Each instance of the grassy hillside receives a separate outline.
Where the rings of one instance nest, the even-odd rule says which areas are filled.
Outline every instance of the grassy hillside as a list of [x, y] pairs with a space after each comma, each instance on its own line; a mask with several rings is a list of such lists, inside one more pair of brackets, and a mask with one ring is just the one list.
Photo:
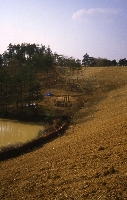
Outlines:
[[[72, 99], [73, 106], [65, 110], [68, 112], [73, 112], [73, 115], [71, 123], [64, 135], [46, 144], [42, 148], [13, 159], [7, 160], [0, 163], [0, 199], [5, 200], [17, 199], [40, 200], [42, 199], [47, 200], [63, 200], [65, 199], [70, 200], [75, 199], [84, 200], [97, 200], [95, 199], [106, 200], [127, 199], [127, 115], [127, 67], [116, 67], [94, 68], [84, 68], [80, 72], [69, 73], [67, 69], [62, 70], [57, 67], [57, 73], [61, 76], [73, 83], [73, 79], [78, 88], [79, 92], [73, 91], [69, 93]], [[64, 88], [55, 88], [53, 91], [55, 98], [61, 95], [67, 95], [69, 91]], [[77, 104], [81, 105], [77, 109]]]

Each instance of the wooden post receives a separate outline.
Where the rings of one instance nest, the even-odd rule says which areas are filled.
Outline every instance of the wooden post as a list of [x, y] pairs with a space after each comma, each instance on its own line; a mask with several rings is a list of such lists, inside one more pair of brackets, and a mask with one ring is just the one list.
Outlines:
[[69, 101], [69, 93], [68, 95], [68, 103]]
[[77, 83], [78, 81], [78, 75], [77, 77]]

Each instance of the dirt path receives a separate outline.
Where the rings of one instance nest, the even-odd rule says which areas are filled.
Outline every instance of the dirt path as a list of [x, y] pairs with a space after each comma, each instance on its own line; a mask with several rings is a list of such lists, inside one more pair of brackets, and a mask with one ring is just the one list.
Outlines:
[[127, 68], [118, 68], [85, 68], [80, 79], [80, 83], [85, 86], [86, 82], [83, 83], [83, 78], [90, 79], [91, 90], [92, 92], [94, 87], [96, 91], [86, 97], [91, 101], [85, 101], [83, 106], [75, 115], [69, 128], [62, 137], [60, 137], [46, 144], [40, 149], [10, 160], [5, 161], [0, 163], [0, 199], [5, 200], [18, 200], [22, 199], [33, 200], [66, 200], [97, 200], [126, 200], [127, 198]]

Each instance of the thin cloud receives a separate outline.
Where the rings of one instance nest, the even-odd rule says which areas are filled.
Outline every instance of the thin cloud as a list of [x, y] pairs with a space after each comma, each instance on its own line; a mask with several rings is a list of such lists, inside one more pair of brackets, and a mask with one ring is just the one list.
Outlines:
[[117, 14], [122, 10], [118, 9], [114, 9], [104, 8], [106, 9], [102, 8], [90, 8], [92, 9], [84, 10], [86, 9], [81, 9], [74, 13], [73, 12], [72, 19], [75, 20], [79, 20], [83, 18], [85, 18], [89, 16], [94, 16], [98, 14], [103, 15], [115, 15]]

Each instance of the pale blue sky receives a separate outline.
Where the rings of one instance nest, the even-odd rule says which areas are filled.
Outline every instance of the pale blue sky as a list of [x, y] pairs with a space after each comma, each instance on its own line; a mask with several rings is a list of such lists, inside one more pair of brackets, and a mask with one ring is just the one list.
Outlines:
[[121, 58], [127, 58], [127, 0], [0, 0], [0, 52], [1, 54], [6, 50], [9, 43], [16, 44], [27, 43], [31, 43], [42, 44], [46, 46], [50, 45], [52, 51], [67, 56], [82, 59], [84, 54], [87, 53], [91, 56], [98, 58], [98, 57], [110, 59], [116, 59], [117, 61]]

